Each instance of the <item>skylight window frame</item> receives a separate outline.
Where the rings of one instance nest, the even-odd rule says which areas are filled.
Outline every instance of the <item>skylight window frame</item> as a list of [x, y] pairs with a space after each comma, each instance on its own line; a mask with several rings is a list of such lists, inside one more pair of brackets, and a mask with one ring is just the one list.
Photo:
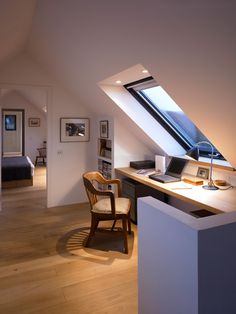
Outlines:
[[192, 147], [191, 144], [186, 141], [181, 134], [179, 134], [178, 130], [173, 127], [156, 107], [151, 103], [147, 97], [143, 94], [140, 95], [140, 88], [142, 85], [142, 89], [151, 87], [158, 86], [153, 77], [147, 77], [147, 78], [137, 81], [124, 85], [124, 86], [129, 93], [151, 114], [156, 121], [160, 123], [173, 138], [186, 150], [188, 150]]
[[[124, 87], [148, 112], [152, 116], [176, 141], [187, 151], [195, 145], [196, 143], [190, 140], [180, 132], [180, 131], [163, 113], [150, 100], [141, 90], [157, 86], [159, 86], [153, 77], [149, 75], [149, 77], [124, 85]], [[201, 158], [202, 157], [210, 158], [209, 155], [211, 152], [208, 147], [203, 146], [199, 149]], [[217, 153], [219, 153], [218, 155], [212, 158], [217, 159], [225, 160], [224, 157], [216, 150]]]

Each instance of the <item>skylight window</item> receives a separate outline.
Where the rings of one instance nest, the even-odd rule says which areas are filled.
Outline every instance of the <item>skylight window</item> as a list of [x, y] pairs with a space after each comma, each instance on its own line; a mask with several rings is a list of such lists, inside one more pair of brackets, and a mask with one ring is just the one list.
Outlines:
[[[155, 80], [151, 77], [150, 77], [143, 80], [129, 84], [125, 85], [125, 87], [140, 103], [179, 143], [187, 151], [197, 143], [201, 141], [205, 141], [210, 142], [204, 135], [187, 116], [182, 110], [161, 86], [157, 84]], [[202, 145], [204, 146], [200, 146], [200, 155], [204, 157], [208, 157], [211, 152], [208, 146]], [[222, 155], [221, 155], [213, 145], [214, 149], [214, 158], [220, 159], [224, 159]]]

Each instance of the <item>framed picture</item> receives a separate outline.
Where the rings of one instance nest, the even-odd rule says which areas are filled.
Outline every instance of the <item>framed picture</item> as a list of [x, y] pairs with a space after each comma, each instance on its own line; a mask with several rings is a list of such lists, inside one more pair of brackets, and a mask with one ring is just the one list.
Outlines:
[[209, 169], [207, 168], [198, 167], [197, 176], [198, 177], [205, 179], [208, 179], [209, 175]]
[[61, 118], [60, 121], [60, 142], [82, 142], [89, 141], [89, 119], [87, 118]]
[[103, 138], [108, 138], [109, 136], [109, 129], [108, 120], [104, 120], [100, 121], [100, 137]]
[[31, 127], [39, 127], [40, 125], [40, 118], [29, 118], [28, 121], [28, 126]]
[[6, 114], [5, 117], [5, 130], [8, 131], [16, 131], [16, 115], [14, 114]]

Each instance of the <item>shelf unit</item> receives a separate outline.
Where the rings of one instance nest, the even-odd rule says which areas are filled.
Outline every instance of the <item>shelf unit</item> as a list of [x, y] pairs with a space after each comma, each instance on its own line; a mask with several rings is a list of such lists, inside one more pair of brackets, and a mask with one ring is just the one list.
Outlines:
[[112, 163], [109, 161], [99, 158], [98, 159], [98, 169], [101, 174], [107, 179], [111, 179], [112, 177]]
[[[111, 179], [113, 176], [113, 146], [112, 139], [110, 138], [98, 138], [98, 171], [107, 179]], [[100, 189], [112, 189], [112, 186], [102, 185], [99, 186]], [[113, 132], [108, 132], [111, 133]]]
[[98, 140], [98, 144], [99, 156], [103, 158], [104, 159], [111, 160], [112, 156], [112, 141], [110, 139], [106, 139], [100, 138]]

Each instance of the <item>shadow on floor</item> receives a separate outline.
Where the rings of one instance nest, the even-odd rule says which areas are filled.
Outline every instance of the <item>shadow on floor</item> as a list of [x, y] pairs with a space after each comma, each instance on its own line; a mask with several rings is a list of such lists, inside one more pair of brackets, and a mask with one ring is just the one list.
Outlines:
[[103, 228], [98, 228], [95, 234], [90, 243], [89, 247], [85, 247], [84, 244], [88, 236], [90, 229], [89, 227], [84, 227], [82, 228], [74, 229], [64, 235], [58, 240], [56, 249], [59, 254], [64, 257], [70, 259], [83, 258], [87, 260], [101, 264], [110, 264], [116, 259], [128, 259], [132, 256], [134, 238], [134, 234], [132, 231], [131, 235], [128, 235], [128, 239], [129, 253], [124, 255], [123, 250], [123, 238], [122, 233], [120, 228], [115, 228], [113, 232], [109, 229]]

